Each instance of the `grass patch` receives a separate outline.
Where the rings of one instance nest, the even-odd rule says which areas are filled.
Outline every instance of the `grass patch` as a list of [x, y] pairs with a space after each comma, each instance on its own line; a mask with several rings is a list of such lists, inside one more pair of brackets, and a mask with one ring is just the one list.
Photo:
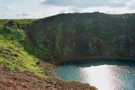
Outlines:
[[13, 41], [5, 40], [0, 40], [0, 64], [4, 66], [5, 67], [9, 68], [11, 70], [15, 70], [28, 71], [36, 73], [34, 74], [39, 74], [43, 72], [36, 64], [39, 60], [35, 57], [30, 55], [25, 51], [23, 47], [19, 47], [15, 45]]
[[[39, 59], [32, 55], [27, 52], [24, 47], [20, 42], [21, 41], [22, 41], [26, 42], [27, 36], [26, 38], [26, 34], [25, 34], [23, 29], [25, 25], [30, 24], [34, 21], [36, 20], [13, 20], [15, 21], [7, 20], [0, 20], [0, 65], [4, 66], [5, 67], [11, 69], [9, 70], [14, 70], [27, 71], [35, 73], [35, 75], [42, 76], [40, 77], [44, 77], [46, 76], [42, 74], [43, 72], [43, 71], [37, 64], [38, 61], [39, 63]], [[31, 47], [31, 46], [28, 42], [27, 44], [28, 46], [26, 47]]]

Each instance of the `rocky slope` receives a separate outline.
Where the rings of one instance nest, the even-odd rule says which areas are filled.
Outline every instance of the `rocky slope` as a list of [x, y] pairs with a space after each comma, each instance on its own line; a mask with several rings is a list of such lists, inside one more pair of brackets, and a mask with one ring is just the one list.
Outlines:
[[69, 82], [62, 80], [54, 78], [40, 78], [36, 76], [32, 73], [28, 72], [12, 71], [9, 71], [9, 70], [2, 67], [0, 67], [0, 90], [96, 90], [96, 88], [88, 85], [89, 84], [83, 84], [79, 82], [73, 81], [74, 82]]

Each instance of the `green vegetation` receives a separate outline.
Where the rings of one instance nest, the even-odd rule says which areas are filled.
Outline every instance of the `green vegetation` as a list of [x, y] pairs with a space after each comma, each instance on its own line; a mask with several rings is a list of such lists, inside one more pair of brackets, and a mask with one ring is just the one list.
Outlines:
[[[33, 21], [36, 21], [34, 20], [18, 20], [14, 21], [6, 20], [1, 20], [0, 23], [1, 23], [0, 30], [0, 64], [4, 66], [5, 67], [9, 68], [10, 70], [14, 70], [29, 71], [35, 73], [37, 75], [44, 76], [42, 75], [43, 69], [42, 71], [38, 65], [37, 67], [37, 62], [39, 62], [39, 59], [34, 56], [29, 54], [25, 49], [23, 45], [25, 44], [25, 47], [27, 44], [27, 48], [31, 48], [31, 46], [30, 42], [29, 42], [27, 37], [23, 29], [24, 28]], [[28, 41], [29, 43], [27, 43]]]
[[13, 70], [18, 69], [22, 70], [26, 70], [37, 73], [41, 73], [43, 71], [35, 64], [41, 59], [52, 63], [56, 63], [61, 61], [74, 59], [97, 58], [118, 58], [134, 58], [135, 56], [135, 30], [134, 32], [135, 26], [134, 28], [135, 20], [135, 14], [115, 15], [109, 15], [101, 13], [95, 12], [97, 13], [87, 13], [63, 14], [37, 20], [29, 20], [0, 20], [0, 60], [1, 64]]
[[134, 46], [135, 44], [135, 36], [134, 27], [135, 21], [134, 23], [135, 18], [135, 14], [113, 15], [109, 15], [102, 13], [94, 12], [96, 13], [76, 13], [62, 14], [50, 17], [37, 21], [30, 27], [34, 29], [31, 29], [30, 32], [33, 32], [34, 43], [40, 47], [37, 47], [41, 50], [45, 49], [43, 48], [49, 49], [47, 52], [47, 50], [43, 52], [41, 57], [46, 58], [52, 56], [51, 60], [52, 59], [57, 61], [55, 62], [59, 62], [59, 59], [67, 59], [67, 60], [71, 59], [80, 58], [84, 59], [85, 57], [89, 58], [93, 57], [95, 58], [99, 57], [108, 58], [134, 58], [135, 56], [134, 50], [135, 50]]
[[62, 34], [62, 24], [60, 24], [59, 23], [58, 28], [56, 35], [56, 51], [57, 49], [58, 53], [61, 53], [61, 47], [60, 46], [61, 40], [62, 36], [61, 38]]

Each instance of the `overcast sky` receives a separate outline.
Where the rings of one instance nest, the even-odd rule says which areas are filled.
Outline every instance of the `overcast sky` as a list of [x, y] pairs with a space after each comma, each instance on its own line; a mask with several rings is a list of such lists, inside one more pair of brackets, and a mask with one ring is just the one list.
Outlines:
[[135, 13], [135, 0], [0, 0], [0, 19], [5, 19], [10, 18], [14, 19], [29, 18], [41, 18], [49, 16], [54, 15], [61, 13], [66, 13], [79, 12], [83, 13], [84, 12], [93, 12], [97, 11], [112, 14], [130, 13]]

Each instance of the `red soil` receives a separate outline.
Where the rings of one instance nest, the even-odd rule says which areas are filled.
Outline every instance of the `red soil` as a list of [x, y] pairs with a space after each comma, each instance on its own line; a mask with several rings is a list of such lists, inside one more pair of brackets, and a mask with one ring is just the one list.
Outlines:
[[75, 81], [71, 82], [66, 81], [54, 78], [49, 79], [48, 77], [48, 79], [42, 78], [40, 78], [36, 76], [32, 73], [28, 72], [10, 71], [9, 70], [2, 67], [0, 67], [0, 90], [98, 90], [95, 87], [91, 86], [90, 86], [87, 84], [83, 84], [79, 82]]

